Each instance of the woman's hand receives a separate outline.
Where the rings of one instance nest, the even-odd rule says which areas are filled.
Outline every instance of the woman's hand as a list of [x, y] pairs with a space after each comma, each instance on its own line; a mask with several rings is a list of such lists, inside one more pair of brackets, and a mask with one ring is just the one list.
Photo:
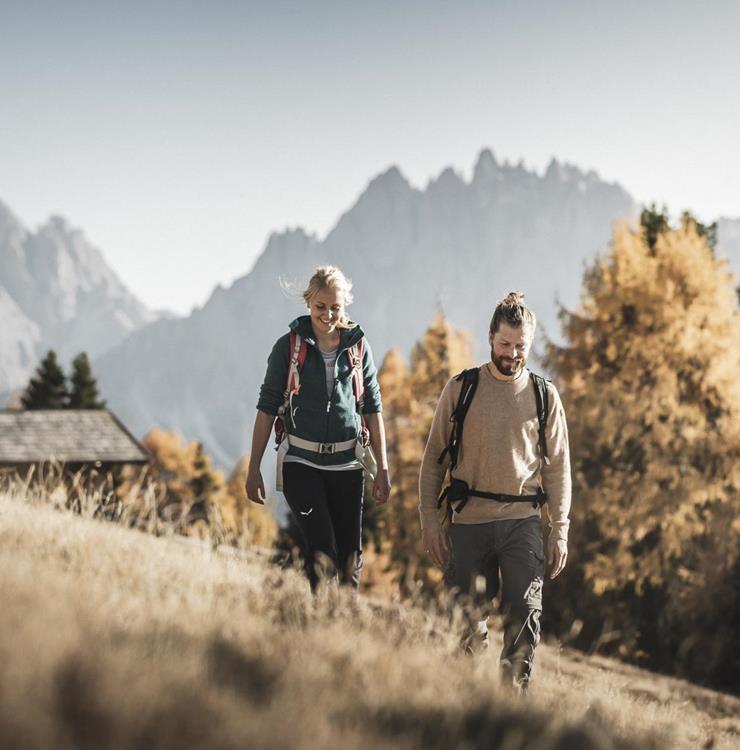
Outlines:
[[258, 409], [254, 425], [252, 440], [252, 447], [247, 476], [245, 484], [247, 495], [253, 502], [263, 505], [266, 498], [265, 488], [260, 470], [260, 464], [271, 433], [275, 417]]
[[249, 499], [258, 504], [264, 505], [265, 495], [265, 489], [261, 473], [258, 468], [254, 471], [250, 469], [247, 474], [246, 485], [246, 491]]
[[386, 469], [378, 469], [373, 485], [373, 489], [372, 493], [375, 504], [379, 506], [384, 504], [388, 501], [391, 485], [388, 470]]
[[365, 415], [365, 422], [370, 434], [370, 444], [377, 463], [378, 469], [373, 486], [373, 498], [376, 505], [383, 505], [388, 501], [390, 490], [390, 483], [386, 451], [384, 426], [382, 414], [378, 412]]

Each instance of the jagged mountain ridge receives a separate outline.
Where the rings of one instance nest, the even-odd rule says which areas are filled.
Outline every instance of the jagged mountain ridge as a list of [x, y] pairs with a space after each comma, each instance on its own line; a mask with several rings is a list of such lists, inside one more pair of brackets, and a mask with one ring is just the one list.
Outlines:
[[35, 232], [29, 231], [5, 204], [0, 203], [0, 365], [0, 392], [24, 385], [46, 350], [54, 348], [64, 364], [80, 351], [96, 356], [117, 345], [132, 331], [154, 321], [158, 317], [128, 291], [108, 265], [99, 250], [89, 243], [82, 232], [69, 225], [65, 219], [54, 215]]
[[597, 175], [553, 160], [542, 177], [520, 165], [499, 164], [489, 150], [481, 152], [470, 182], [447, 168], [423, 190], [413, 188], [395, 166], [374, 179], [323, 241], [298, 229], [272, 235], [252, 270], [227, 289], [217, 288], [205, 306], [182, 320], [160, 321], [137, 332], [94, 363], [103, 391], [114, 409], [138, 435], [154, 424], [180, 431], [187, 439], [200, 439], [220, 464], [231, 465], [247, 449], [259, 386], [272, 342], [303, 309], [298, 296], [284, 292], [280, 279], [303, 284], [314, 267], [323, 263], [337, 263], [354, 281], [355, 302], [350, 311], [367, 332], [379, 364], [390, 345], [407, 353], [441, 304], [453, 324], [473, 332], [479, 356], [485, 352], [487, 326], [496, 300], [511, 289], [523, 289], [549, 334], [556, 334], [556, 297], [568, 306], [577, 303], [584, 263], [606, 247], [613, 222], [636, 214], [636, 203], [620, 185], [603, 183]]

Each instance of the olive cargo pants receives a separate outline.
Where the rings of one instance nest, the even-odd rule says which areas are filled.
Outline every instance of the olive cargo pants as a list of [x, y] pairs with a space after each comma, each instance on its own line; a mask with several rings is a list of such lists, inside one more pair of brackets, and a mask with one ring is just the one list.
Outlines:
[[[446, 585], [465, 597], [482, 618], [486, 616], [491, 600], [498, 594], [500, 574], [501, 588], [501, 604], [504, 617], [504, 643], [500, 661], [503, 680], [526, 690], [532, 673], [535, 649], [539, 641], [544, 569], [544, 555], [541, 518], [534, 516], [525, 519], [501, 520], [478, 524], [454, 524], [449, 528], [450, 548], [450, 559], [445, 576]], [[481, 577], [485, 582], [485, 587], [481, 586]], [[479, 637], [485, 637], [484, 633], [479, 632]]]

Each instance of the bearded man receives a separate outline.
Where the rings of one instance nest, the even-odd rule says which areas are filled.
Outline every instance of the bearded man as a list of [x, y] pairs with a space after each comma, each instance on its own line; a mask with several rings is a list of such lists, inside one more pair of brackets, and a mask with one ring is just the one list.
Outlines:
[[[487, 619], [492, 601], [501, 587], [501, 605], [504, 617], [504, 644], [500, 660], [502, 680], [520, 692], [526, 691], [531, 677], [535, 650], [539, 640], [545, 560], [540, 507], [547, 504], [550, 527], [547, 555], [550, 578], [554, 578], [565, 568], [571, 496], [570, 463], [566, 419], [558, 392], [552, 383], [530, 372], [526, 366], [537, 320], [520, 293], [512, 292], [496, 306], [489, 329], [491, 360], [450, 380], [441, 394], [424, 453], [420, 477], [420, 512], [424, 545], [433, 563], [444, 569], [446, 584], [460, 596], [478, 623], [464, 638], [465, 649], [476, 651], [487, 646]], [[439, 497], [450, 507], [451, 521], [447, 529], [438, 517]], [[449, 470], [449, 485], [442, 491], [443, 480]]]

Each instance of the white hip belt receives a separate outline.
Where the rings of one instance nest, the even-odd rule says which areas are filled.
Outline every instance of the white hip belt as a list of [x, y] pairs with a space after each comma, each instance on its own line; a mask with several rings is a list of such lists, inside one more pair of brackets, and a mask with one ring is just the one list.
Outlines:
[[283, 491], [282, 471], [284, 459], [290, 446], [295, 447], [322, 455], [330, 455], [354, 448], [355, 456], [367, 473], [374, 479], [377, 472], [377, 464], [370, 446], [365, 447], [358, 438], [335, 443], [323, 443], [309, 441], [296, 436], [287, 434], [277, 448], [276, 483], [276, 490]]
[[332, 454], [348, 450], [354, 448], [357, 442], [356, 438], [342, 442], [328, 443], [312, 442], [290, 434], [287, 436], [289, 444], [301, 449], [321, 454]]

